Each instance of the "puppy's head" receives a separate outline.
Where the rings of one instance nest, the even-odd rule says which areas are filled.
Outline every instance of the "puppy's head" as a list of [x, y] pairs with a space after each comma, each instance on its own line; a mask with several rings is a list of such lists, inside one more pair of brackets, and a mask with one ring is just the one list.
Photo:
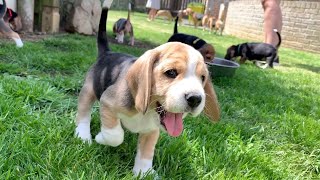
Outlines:
[[116, 22], [115, 23], [113, 27], [113, 32], [116, 33], [116, 38], [118, 43], [123, 43], [124, 41], [124, 35], [132, 30], [132, 25], [130, 21], [131, 20], [129, 20], [122, 18], [120, 19]]
[[9, 22], [11, 27], [14, 31], [20, 31], [22, 28], [21, 17], [19, 16], [15, 17], [14, 19]]
[[225, 59], [230, 60], [231, 60], [236, 57], [236, 54], [237, 46], [233, 45], [231, 46], [227, 49], [227, 51], [225, 57]]
[[118, 43], [123, 43], [124, 41], [124, 31], [121, 31], [116, 33], [116, 38]]
[[190, 8], [186, 8], [184, 11], [186, 15], [191, 15], [195, 12]]
[[219, 120], [219, 109], [217, 100], [208, 71], [201, 54], [196, 50], [190, 46], [177, 42], [169, 42], [145, 53], [137, 60], [129, 70], [127, 77], [127, 82], [135, 100], [135, 105], [137, 110], [143, 113], [147, 111], [157, 111], [159, 117], [158, 122], [159, 126], [164, 128], [170, 136], [177, 136], [181, 134], [183, 127], [182, 118], [188, 113], [194, 116], [198, 115], [204, 110], [213, 122]]
[[214, 47], [210, 44], [206, 44], [204, 45], [199, 49], [198, 49], [200, 53], [201, 53], [203, 57], [206, 62], [210, 62], [214, 59], [215, 55], [215, 51]]

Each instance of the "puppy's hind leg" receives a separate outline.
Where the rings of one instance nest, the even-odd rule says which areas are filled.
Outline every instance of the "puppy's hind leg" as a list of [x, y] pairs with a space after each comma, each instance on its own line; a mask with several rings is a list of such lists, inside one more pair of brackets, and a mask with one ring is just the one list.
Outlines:
[[271, 56], [266, 58], [266, 65], [263, 69], [267, 68], [268, 66], [272, 68], [273, 68], [273, 64], [276, 58], [277, 58], [277, 54], [275, 53]]
[[93, 83], [91, 78], [90, 75], [86, 78], [86, 80], [80, 92], [78, 102], [78, 110], [76, 120], [76, 126], [75, 135], [85, 142], [91, 143], [91, 134], [90, 130], [91, 114], [91, 108], [93, 104], [96, 99], [96, 97], [93, 90], [92, 83]]
[[130, 36], [130, 45], [133, 46], [134, 46], [134, 36], [133, 29], [131, 26], [131, 31], [129, 32]]
[[23, 47], [23, 42], [21, 40], [20, 36], [9, 27], [3, 20], [2, 18], [0, 21], [0, 32], [11, 38], [15, 41], [17, 47]]

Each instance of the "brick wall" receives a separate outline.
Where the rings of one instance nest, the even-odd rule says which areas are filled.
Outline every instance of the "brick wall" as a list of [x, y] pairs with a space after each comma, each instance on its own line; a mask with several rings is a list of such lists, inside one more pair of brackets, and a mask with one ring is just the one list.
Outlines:
[[[281, 0], [281, 8], [283, 16], [283, 26], [281, 34], [283, 41], [282, 46], [319, 53], [320, 45], [320, 0]], [[261, 4], [261, 0], [235, 0], [229, 2], [228, 7], [225, 28], [224, 33], [243, 38], [249, 39], [256, 42], [261, 42], [264, 40], [263, 29], [263, 9]]]

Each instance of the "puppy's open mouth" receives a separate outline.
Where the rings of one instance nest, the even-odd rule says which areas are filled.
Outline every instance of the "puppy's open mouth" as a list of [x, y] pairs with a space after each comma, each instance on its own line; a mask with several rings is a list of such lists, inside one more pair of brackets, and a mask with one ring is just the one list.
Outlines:
[[175, 137], [179, 136], [182, 132], [183, 128], [183, 120], [182, 122], [183, 113], [174, 113], [166, 111], [163, 107], [158, 101], [156, 110], [160, 117], [160, 121], [161, 125], [163, 125], [169, 135]]

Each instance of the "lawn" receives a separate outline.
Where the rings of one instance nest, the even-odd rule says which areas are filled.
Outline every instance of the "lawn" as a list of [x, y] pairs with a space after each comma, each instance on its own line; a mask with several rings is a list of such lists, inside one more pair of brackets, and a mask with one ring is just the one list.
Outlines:
[[[260, 69], [248, 62], [240, 67], [233, 78], [217, 78], [213, 80], [221, 108], [221, 121], [213, 125], [203, 116], [195, 118], [187, 117], [184, 122], [185, 128], [183, 134], [177, 138], [172, 138], [163, 132], [155, 149], [154, 168], [162, 179], [320, 179], [320, 55], [281, 47], [279, 51], [281, 66], [274, 69]], [[0, 39], [0, 179], [131, 179], [137, 142], [137, 135], [126, 131], [124, 143], [116, 148], [103, 146], [94, 142], [90, 147], [74, 137], [77, 98], [87, 70], [95, 61], [97, 53], [95, 36], [87, 36], [62, 34], [35, 41], [25, 41], [25, 46], [21, 49], [17, 49], [12, 41]], [[137, 46], [111, 44], [112, 50], [140, 56], [146, 50], [166, 42], [173, 30], [173, 23], [161, 20], [146, 22], [146, 14], [134, 13], [132, 18]], [[245, 41], [231, 36], [218, 36], [192, 27], [180, 26], [179, 31], [204, 38], [215, 46], [218, 57], [223, 57], [228, 46]], [[111, 32], [113, 22], [120, 17], [126, 17], [126, 12], [109, 11], [108, 31]], [[95, 135], [100, 129], [99, 124], [98, 103], [93, 110], [92, 134]]]

